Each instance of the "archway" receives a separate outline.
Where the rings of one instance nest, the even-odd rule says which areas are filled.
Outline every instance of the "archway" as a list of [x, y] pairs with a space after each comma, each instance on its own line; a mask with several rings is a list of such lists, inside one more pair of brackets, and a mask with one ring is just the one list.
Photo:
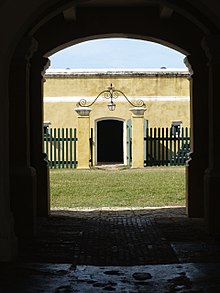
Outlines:
[[[29, 194], [37, 194], [38, 214], [48, 215], [48, 183], [47, 170], [42, 153], [42, 143], [38, 143], [42, 138], [42, 78], [41, 73], [51, 54], [65, 47], [83, 40], [101, 37], [116, 36], [134, 37], [136, 38], [154, 40], [179, 50], [187, 55], [197, 75], [194, 80], [192, 105], [193, 119], [193, 151], [195, 155], [189, 165], [188, 177], [188, 207], [191, 216], [203, 216], [204, 189], [202, 184], [194, 184], [198, 181], [203, 183], [204, 171], [207, 167], [207, 152], [208, 146], [207, 139], [203, 136], [204, 130], [208, 132], [207, 117], [207, 95], [208, 89], [206, 59], [200, 45], [205, 33], [213, 28], [208, 24], [204, 27], [199, 14], [194, 17], [189, 16], [186, 12], [190, 10], [188, 6], [184, 9], [174, 9], [174, 15], [163, 17], [159, 12], [160, 5], [147, 7], [125, 7], [122, 12], [117, 6], [109, 9], [103, 8], [80, 7], [77, 14], [77, 21], [74, 25], [63, 16], [63, 7], [59, 7], [54, 17], [49, 16], [30, 31], [32, 43], [27, 44], [27, 40], [22, 40], [11, 65], [10, 97], [11, 101], [10, 118], [11, 126], [16, 128], [15, 132], [23, 135], [22, 140], [27, 147], [22, 153], [22, 147], [18, 148], [14, 146], [14, 138], [12, 132], [10, 137], [11, 169], [18, 170], [12, 166], [21, 165], [20, 161], [31, 171], [29, 166], [33, 166], [38, 172], [23, 172], [22, 179], [26, 184], [20, 185], [20, 178], [15, 171], [12, 177], [12, 198], [16, 198], [18, 185], [25, 197], [29, 199]], [[22, 117], [15, 115], [18, 106], [27, 114]], [[31, 47], [33, 51], [27, 62], [26, 50], [30, 51]], [[14, 211], [20, 209], [18, 219], [22, 213], [22, 206], [14, 207]], [[22, 55], [23, 61], [20, 67], [16, 66]], [[23, 100], [19, 99], [18, 93], [25, 93]], [[201, 80], [205, 81], [203, 85], [203, 91], [200, 90]], [[17, 73], [21, 76], [21, 80], [17, 80]], [[38, 48], [32, 46], [36, 41]], [[28, 62], [32, 67], [26, 66]], [[98, 22], [92, 21], [98, 18]], [[55, 29], [57, 33], [53, 34]]]
[[[203, 35], [202, 31], [196, 27], [182, 16], [174, 19], [172, 17], [165, 20], [159, 16], [153, 6], [151, 9], [136, 9], [134, 14], [132, 9], [127, 8], [123, 10], [123, 15], [114, 8], [107, 10], [103, 8], [91, 10], [86, 9], [80, 14], [80, 18], [74, 26], [74, 33], [72, 25], [71, 27], [64, 21], [57, 17], [38, 30], [36, 37], [43, 46], [41, 52], [46, 57], [65, 47], [85, 40], [89, 40], [102, 37], [115, 37], [119, 36], [137, 38], [145, 40], [152, 40], [171, 47], [178, 50], [186, 55], [195, 54], [199, 60], [205, 60], [204, 54], [200, 46]], [[195, 184], [187, 183], [188, 193], [187, 197], [188, 211], [190, 216], [203, 216], [203, 200], [199, 194], [203, 194], [203, 188], [200, 184], [201, 192], [195, 189], [189, 190]], [[204, 171], [207, 166], [207, 162], [204, 158], [202, 169], [200, 164], [194, 157], [194, 161], [190, 162], [190, 170], [192, 164], [195, 164], [194, 167], [197, 173], [196, 177], [201, 179], [204, 175]], [[100, 21], [103, 25], [97, 27], [95, 23], [91, 22], [88, 30], [84, 28], [84, 24], [91, 15]], [[45, 43], [44, 41], [47, 35], [51, 35], [51, 28], [57, 27], [60, 38], [50, 38], [50, 43]], [[114, 14], [114, 22], [109, 21], [107, 22], [104, 20], [111, 19], [111, 14]], [[203, 152], [207, 152], [207, 143], [204, 142]], [[196, 142], [193, 138], [193, 152], [196, 148]], [[132, 18], [135, 21], [135, 26], [128, 20]], [[203, 129], [207, 129], [207, 125], [204, 121]], [[199, 116], [208, 114], [204, 112], [200, 112]], [[188, 176], [190, 182], [194, 173]], [[197, 102], [197, 92], [193, 103]], [[146, 26], [146, 20], [151, 24]], [[198, 62], [205, 66], [205, 62]], [[185, 34], [186, 29], [190, 33]], [[205, 141], [203, 136], [199, 138]], [[202, 96], [200, 90], [198, 95]], [[205, 120], [199, 118], [200, 122]], [[201, 172], [199, 177], [197, 172]], [[175, 26], [172, 25], [175, 20]], [[179, 38], [180, 34], [183, 37]], [[205, 75], [208, 73], [205, 70]], [[197, 117], [194, 116], [191, 120]], [[195, 130], [192, 134], [195, 135]], [[122, 15], [124, 20], [122, 22]]]
[[97, 162], [98, 164], [102, 163], [123, 163], [124, 161], [123, 153], [124, 149], [123, 144], [124, 146], [123, 131], [123, 122], [118, 120], [108, 119], [106, 120], [102, 120], [97, 122]]

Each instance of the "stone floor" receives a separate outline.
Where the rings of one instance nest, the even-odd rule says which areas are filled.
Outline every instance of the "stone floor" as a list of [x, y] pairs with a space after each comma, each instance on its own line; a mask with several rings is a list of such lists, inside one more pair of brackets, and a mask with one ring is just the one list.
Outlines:
[[220, 293], [220, 280], [219, 275], [220, 265], [215, 263], [193, 263], [157, 265], [127, 266], [87, 266], [82, 265], [76, 266], [69, 264], [31, 263], [23, 263], [21, 264], [0, 266], [0, 292], [9, 293], [69, 293], [73, 292], [92, 293], [110, 292], [125, 293], [172, 293], [176, 292], [183, 293]]
[[207, 235], [203, 219], [187, 219], [183, 207], [151, 208], [146, 209], [136, 208], [125, 209], [75, 210], [54, 210], [48, 219], [39, 219], [37, 237], [31, 241], [24, 241], [20, 244], [19, 257], [15, 263], [0, 265], [0, 292], [100, 292], [156, 292], [160, 293], [177, 292], [220, 292], [220, 241]]
[[44, 219], [39, 219], [37, 237], [32, 241], [22, 243], [20, 256], [22, 260], [62, 263], [69, 263], [77, 265], [132, 265], [155, 264], [168, 264], [182, 262], [194, 262], [205, 261], [212, 256], [216, 260], [220, 261], [218, 243], [208, 236], [202, 219], [188, 219], [185, 214], [184, 207], [176, 207], [174, 208], [162, 208], [140, 209], [136, 208], [124, 209], [113, 209], [75, 210], [56, 210], [51, 212], [51, 217]]

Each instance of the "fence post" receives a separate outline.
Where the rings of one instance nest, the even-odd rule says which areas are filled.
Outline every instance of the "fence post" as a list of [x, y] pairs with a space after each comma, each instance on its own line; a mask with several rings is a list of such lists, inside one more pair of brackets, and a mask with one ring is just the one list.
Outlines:
[[77, 131], [75, 127], [74, 129], [74, 168], [78, 167], [77, 166], [76, 155], [76, 150], [77, 144], [76, 143], [78, 139], [77, 136]]
[[91, 166], [93, 166], [93, 128], [91, 128], [90, 139], [89, 137], [90, 147], [90, 158]]
[[130, 118], [127, 122], [127, 165], [130, 166], [131, 164], [132, 159], [131, 154], [132, 156], [131, 152], [132, 142], [132, 132], [131, 134], [132, 127], [132, 123]]
[[137, 107], [138, 108], [133, 108], [129, 110], [132, 112], [132, 168], [143, 168], [144, 166], [144, 113], [146, 110], [145, 108]]
[[78, 115], [78, 142], [77, 146], [78, 146], [77, 150], [78, 158], [78, 164], [77, 168], [80, 169], [89, 169], [90, 167], [90, 140], [89, 142], [90, 134], [90, 116], [91, 108], [85, 107], [81, 107], [75, 109]]

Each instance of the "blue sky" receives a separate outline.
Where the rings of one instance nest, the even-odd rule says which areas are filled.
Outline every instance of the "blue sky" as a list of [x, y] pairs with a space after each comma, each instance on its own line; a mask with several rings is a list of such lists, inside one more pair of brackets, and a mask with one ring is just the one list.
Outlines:
[[59, 68], [87, 68], [91, 69], [95, 68], [99, 69], [106, 68], [158, 68], [164, 67], [169, 68], [186, 68], [184, 62], [183, 64], [184, 55], [172, 49], [153, 42], [139, 40], [120, 38], [111, 38], [109, 39], [101, 39], [83, 42], [58, 52], [50, 57], [51, 63], [50, 68], [54, 69]]

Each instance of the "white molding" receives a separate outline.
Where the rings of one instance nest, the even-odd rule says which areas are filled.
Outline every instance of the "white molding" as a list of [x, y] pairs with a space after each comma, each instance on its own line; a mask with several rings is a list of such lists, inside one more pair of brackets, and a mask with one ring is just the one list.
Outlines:
[[[44, 97], [43, 102], [46, 103], [77, 103], [82, 99], [87, 99], [85, 100], [89, 103], [93, 101], [97, 97], [93, 96], [88, 97], [76, 96], [62, 96], [58, 97]], [[138, 96], [134, 97], [129, 97], [130, 101], [140, 99], [147, 102], [156, 101], [160, 102], [169, 101], [190, 101], [190, 97], [188, 96]], [[122, 97], [118, 97], [116, 102], [128, 102]], [[97, 100], [96, 103], [105, 102], [106, 102], [106, 99], [105, 98], [101, 98]]]
[[159, 76], [184, 76], [186, 77], [190, 75], [188, 69], [186, 68], [166, 68], [168, 69], [160, 68], [147, 68], [149, 69], [143, 68], [115, 68], [107, 69], [109, 68], [97, 69], [74, 69], [69, 68], [65, 69], [48, 69], [45, 74], [45, 78], [69, 77], [98, 76], [153, 76]]

